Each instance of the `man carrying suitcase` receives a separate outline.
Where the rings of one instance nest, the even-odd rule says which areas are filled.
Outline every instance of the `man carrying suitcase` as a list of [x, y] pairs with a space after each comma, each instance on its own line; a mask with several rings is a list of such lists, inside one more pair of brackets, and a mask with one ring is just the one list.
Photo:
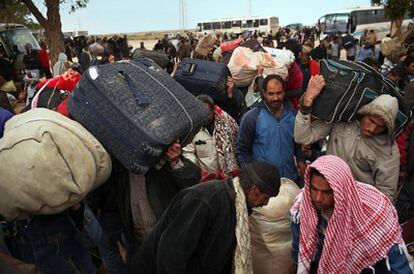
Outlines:
[[373, 185], [392, 200], [396, 192], [399, 172], [399, 162], [400, 156], [394, 135], [395, 121], [398, 110], [398, 103], [397, 99], [389, 95], [381, 95], [368, 104], [360, 108], [357, 112], [358, 119], [352, 122], [340, 122], [328, 124], [321, 120], [311, 121], [311, 111], [313, 103], [320, 93], [325, 85], [325, 79], [320, 75], [311, 78], [306, 92], [303, 97], [301, 107], [296, 117], [294, 133], [295, 142], [308, 145], [329, 136], [327, 148], [327, 154], [337, 155], [348, 163], [356, 180]]

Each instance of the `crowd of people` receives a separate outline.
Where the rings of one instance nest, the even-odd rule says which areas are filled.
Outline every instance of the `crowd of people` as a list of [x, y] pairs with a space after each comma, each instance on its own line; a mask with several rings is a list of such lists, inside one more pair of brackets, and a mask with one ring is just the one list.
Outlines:
[[[15, 273], [33, 273], [20, 267], [25, 264], [35, 266], [35, 270], [45, 274], [70, 273], [97, 273], [102, 263], [109, 274], [141, 273], [255, 273], [254, 247], [250, 237], [249, 220], [257, 208], [264, 207], [281, 194], [282, 178], [291, 180], [301, 189], [286, 214], [291, 222], [291, 257], [271, 273], [413, 273], [412, 259], [404, 241], [400, 223], [414, 218], [414, 124], [409, 120], [401, 134], [395, 132], [399, 101], [391, 95], [383, 94], [358, 109], [354, 121], [329, 123], [312, 118], [312, 109], [328, 81], [319, 74], [319, 60], [344, 60], [364, 62], [393, 83], [409, 108], [414, 106], [414, 45], [407, 45], [407, 49], [384, 57], [374, 31], [367, 31], [357, 40], [349, 34], [334, 33], [319, 41], [320, 32], [314, 27], [298, 31], [281, 28], [274, 34], [246, 32], [236, 36], [228, 33], [212, 35], [186, 33], [172, 38], [167, 34], [157, 42], [152, 50], [168, 55], [169, 65], [164, 69], [173, 77], [184, 58], [194, 58], [229, 64], [233, 49], [226, 51], [220, 46], [238, 39], [237, 48], [245, 43], [264, 52], [279, 49], [292, 58], [286, 67], [287, 75], [266, 74], [263, 65], [256, 66], [252, 82], [244, 86], [232, 75], [227, 78], [224, 101], [215, 101], [207, 94], [196, 96], [209, 110], [209, 118], [188, 144], [172, 143], [164, 154], [167, 161], [159, 168], [152, 168], [145, 174], [133, 174], [113, 157], [111, 175], [103, 185], [87, 194], [84, 200], [55, 215], [28, 215], [14, 220], [2, 219], [0, 246], [0, 262], [0, 268], [12, 265]], [[66, 41], [65, 52], [60, 53], [57, 62], [51, 66], [45, 44], [41, 43], [41, 50], [37, 53], [28, 43], [24, 57], [26, 71], [49, 78], [57, 77], [70, 71], [72, 77], [87, 71], [90, 66], [97, 66], [133, 57], [126, 37], [115, 36], [109, 39], [83, 38]], [[5, 55], [0, 51], [0, 138], [7, 121], [20, 114], [15, 108], [17, 91], [6, 90], [11, 77]], [[201, 50], [203, 43], [210, 45], [207, 52]], [[248, 103], [251, 93], [255, 99]], [[139, 49], [146, 49], [143, 41]]]

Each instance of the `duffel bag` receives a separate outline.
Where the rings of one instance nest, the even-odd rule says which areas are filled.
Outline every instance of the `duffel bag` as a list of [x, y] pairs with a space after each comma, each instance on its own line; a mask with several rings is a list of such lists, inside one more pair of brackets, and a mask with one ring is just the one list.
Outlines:
[[221, 63], [197, 59], [184, 58], [180, 63], [174, 78], [177, 81], [188, 91], [195, 96], [202, 94], [206, 94], [213, 98], [216, 104], [223, 103], [226, 99], [226, 87], [227, 77], [230, 76], [230, 72], [227, 66]]
[[152, 51], [138, 48], [133, 51], [132, 56], [134, 59], [141, 58], [147, 58], [152, 60], [163, 69], [167, 68], [169, 61], [168, 55], [161, 51]]
[[356, 118], [356, 113], [359, 108], [369, 103], [381, 94], [388, 94], [398, 99], [399, 109], [396, 119], [396, 126], [394, 134], [397, 135], [401, 132], [405, 125], [411, 118], [411, 113], [397, 87], [388, 79], [363, 62], [355, 62], [340, 60], [341, 61], [325, 60], [321, 60], [320, 65], [321, 73], [325, 79], [326, 85], [314, 102], [312, 106], [312, 115], [317, 118], [330, 123], [344, 121], [350, 122]]
[[13, 219], [25, 213], [39, 215], [59, 213], [82, 200], [86, 194], [107, 180], [111, 172], [111, 161], [109, 155], [97, 139], [78, 123], [56, 112], [42, 108], [36, 108], [22, 114], [15, 116], [6, 123], [4, 135], [0, 140], [0, 170], [1, 178], [0, 191], [2, 195], [0, 202], [0, 214], [9, 219]]
[[[70, 92], [72, 92], [76, 85], [79, 81], [81, 77], [79, 73], [74, 70], [70, 68], [66, 71], [60, 75], [51, 79], [45, 80], [41, 82], [37, 85], [38, 90], [32, 100], [30, 104], [30, 108], [34, 108], [39, 107], [46, 108], [60, 112], [62, 115], [65, 110], [63, 110], [62, 104], [67, 98]], [[61, 108], [62, 110], [58, 109]]]
[[344, 36], [343, 36], [341, 40], [342, 44], [342, 46], [346, 49], [348, 49], [355, 45], [355, 39], [352, 35], [348, 34]]
[[164, 71], [148, 63], [133, 61], [120, 61], [114, 63], [90, 67], [84, 74], [74, 91], [70, 94], [67, 105], [70, 114], [93, 134], [105, 147], [112, 154], [129, 170], [135, 173], [143, 174], [157, 164], [170, 144], [179, 140], [184, 147], [193, 138], [194, 132], [197, 132], [208, 118], [209, 112], [206, 106], [187, 91]]
[[59, 105], [61, 104], [64, 99], [68, 97], [70, 91], [57, 89], [56, 86], [51, 88], [46, 85], [48, 84], [46, 84], [39, 90], [33, 99], [31, 104], [31, 108], [42, 107], [47, 108], [52, 110], [56, 110]]

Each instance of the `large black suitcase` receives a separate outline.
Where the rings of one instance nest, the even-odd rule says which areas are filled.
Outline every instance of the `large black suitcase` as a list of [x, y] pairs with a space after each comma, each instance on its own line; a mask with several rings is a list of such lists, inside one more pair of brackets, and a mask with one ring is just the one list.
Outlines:
[[220, 105], [226, 101], [226, 89], [227, 77], [230, 76], [230, 72], [227, 66], [221, 63], [197, 59], [184, 58], [180, 63], [176, 72], [174, 79], [180, 83], [184, 87], [192, 94], [196, 96], [202, 94], [206, 94], [213, 98], [216, 104]]
[[134, 59], [139, 58], [148, 58], [152, 60], [159, 65], [163, 69], [167, 68], [168, 64], [170, 61], [168, 57], [164, 52], [160, 51], [152, 51], [138, 48], [133, 51], [132, 56]]
[[362, 62], [355, 62], [340, 60], [341, 61], [325, 60], [320, 60], [321, 73], [325, 79], [326, 85], [314, 102], [312, 106], [312, 115], [317, 118], [325, 121], [328, 123], [343, 121], [349, 122], [356, 119], [356, 114], [358, 109], [373, 100], [381, 94], [388, 94], [398, 99], [399, 109], [396, 119], [396, 125], [395, 134], [397, 135], [401, 132], [405, 125], [412, 117], [411, 111], [406, 105], [403, 97], [392, 81], [386, 78], [371, 67]]
[[75, 90], [70, 95], [67, 105], [70, 114], [86, 128], [130, 171], [142, 174], [158, 163], [164, 152], [171, 143], [179, 140], [183, 146], [192, 140], [194, 134], [209, 116], [209, 112], [203, 103], [190, 94], [164, 71], [149, 63], [133, 61], [119, 61], [119, 62], [89, 68], [83, 75]]

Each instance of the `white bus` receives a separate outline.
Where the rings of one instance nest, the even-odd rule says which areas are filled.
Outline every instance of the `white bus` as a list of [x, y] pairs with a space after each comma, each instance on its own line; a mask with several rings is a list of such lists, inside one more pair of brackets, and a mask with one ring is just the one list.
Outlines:
[[[358, 39], [363, 34], [364, 30], [374, 30], [379, 40], [383, 38], [390, 33], [391, 20], [386, 17], [383, 6], [375, 6], [362, 8], [364, 7], [353, 8], [326, 14], [318, 20], [318, 26], [321, 31], [320, 39], [323, 39], [327, 34], [340, 32], [343, 33], [348, 32]], [[412, 21], [407, 15], [403, 21], [403, 28], [406, 28]]]
[[233, 33], [238, 34], [246, 30], [252, 31], [256, 31], [259, 33], [263, 33], [268, 34], [271, 30], [274, 35], [278, 29], [279, 25], [279, 21], [278, 17], [239, 17], [235, 18], [227, 18], [216, 20], [210, 20], [199, 22], [197, 25], [197, 31], [203, 34], [206, 33], [208, 34], [217, 32], [228, 33]]
[[63, 31], [63, 35], [66, 37], [71, 37], [71, 38], [79, 36], [83, 36], [87, 37], [88, 35], [88, 31], [84, 30], [75, 30], [71, 31]]

